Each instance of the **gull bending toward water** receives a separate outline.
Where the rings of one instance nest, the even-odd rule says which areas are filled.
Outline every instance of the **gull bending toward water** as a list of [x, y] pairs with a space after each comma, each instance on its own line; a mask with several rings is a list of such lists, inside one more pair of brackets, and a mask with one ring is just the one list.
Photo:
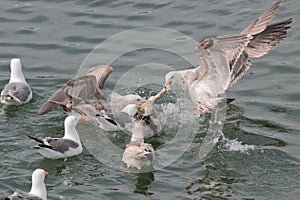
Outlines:
[[160, 121], [157, 116], [154, 103], [155, 103], [155, 100], [161, 97], [164, 92], [165, 94], [166, 90], [164, 89], [154, 96], [151, 96], [148, 100], [144, 100], [142, 105], [138, 106], [140, 111], [144, 109], [144, 113], [137, 112], [135, 116], [135, 122], [131, 132], [139, 132], [143, 133], [143, 138], [146, 138], [151, 137], [155, 135], [159, 135], [162, 131], [162, 126]]
[[32, 185], [31, 189], [29, 193], [19, 190], [16, 191], [11, 195], [10, 196], [1, 198], [1, 200], [43, 200], [47, 200], [47, 194], [46, 187], [44, 181], [45, 177], [49, 176], [48, 175], [48, 172], [47, 172], [42, 169], [36, 169], [32, 174]]
[[219, 96], [239, 80], [249, 68], [251, 64], [250, 58], [257, 58], [262, 56], [270, 51], [275, 46], [287, 37], [287, 30], [291, 27], [288, 25], [292, 22], [291, 18], [276, 23], [270, 24], [271, 19], [273, 19], [277, 11], [281, 1], [277, 1], [267, 12], [263, 14], [247, 27], [239, 34], [211, 37], [203, 40], [196, 46], [195, 50], [199, 60], [199, 65], [197, 68], [178, 71], [172, 71], [166, 74], [165, 79], [166, 80], [165, 87], [168, 92], [172, 84], [177, 83], [185, 91], [192, 101], [198, 104], [197, 111], [204, 112], [202, 113], [208, 112], [220, 105], [230, 103], [234, 99], [225, 99]]
[[7, 105], [18, 105], [23, 104], [29, 102], [32, 98], [32, 91], [28, 84], [27, 83], [23, 74], [21, 62], [19, 58], [13, 58], [15, 59], [11, 59], [10, 66], [11, 71], [9, 83], [5, 85], [4, 89], [1, 93], [1, 103]]
[[39, 145], [34, 147], [34, 148], [38, 150], [40, 154], [47, 158], [54, 159], [65, 158], [77, 155], [81, 153], [83, 148], [78, 134], [75, 127], [77, 123], [83, 121], [84, 119], [83, 117], [79, 117], [70, 115], [65, 119], [64, 124], [65, 131], [64, 136], [63, 138], [55, 138], [47, 137], [43, 139], [39, 139], [35, 137], [31, 136], [27, 136], [30, 138], [40, 143]]
[[136, 114], [137, 110], [137, 105], [133, 104], [129, 104], [126, 106], [121, 111], [111, 112], [105, 112], [103, 109], [99, 115], [100, 116], [96, 116], [95, 120], [99, 126], [101, 128], [106, 131], [112, 132], [115, 131], [129, 131], [132, 127], [134, 124], [134, 115]]

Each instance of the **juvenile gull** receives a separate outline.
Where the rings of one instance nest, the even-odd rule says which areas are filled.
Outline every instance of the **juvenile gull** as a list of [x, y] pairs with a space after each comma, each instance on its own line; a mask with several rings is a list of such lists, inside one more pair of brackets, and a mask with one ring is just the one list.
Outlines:
[[144, 143], [143, 133], [139, 132], [136, 128], [135, 132], [133, 132], [132, 136], [131, 141], [128, 145], [127, 143], [125, 150], [123, 154], [122, 160], [127, 166], [127, 168], [135, 168], [139, 170], [144, 169], [152, 168], [155, 157], [155, 152], [151, 144], [147, 143]]
[[61, 107], [68, 112], [74, 111], [77, 113], [90, 117], [94, 117], [100, 114], [101, 110], [116, 112], [117, 111], [121, 111], [126, 105], [131, 104], [139, 104], [144, 99], [138, 95], [131, 94], [125, 95], [120, 95], [103, 87], [105, 81], [113, 70], [110, 66], [101, 65], [92, 68], [88, 71], [86, 75], [81, 76], [71, 79], [58, 90], [44, 103], [38, 112], [39, 116], [45, 114], [58, 107]]
[[143, 134], [143, 138], [147, 138], [156, 135], [160, 134], [162, 131], [162, 126], [160, 121], [157, 116], [154, 103], [155, 103], [155, 100], [161, 97], [164, 92], [165, 94], [166, 90], [164, 89], [154, 96], [151, 96], [148, 100], [144, 100], [142, 105], [138, 107], [140, 111], [144, 109], [144, 113], [138, 112], [136, 113], [135, 118], [136, 119], [133, 127], [131, 131], [132, 132], [140, 132]]
[[1, 200], [22, 200], [20, 199], [27, 200], [47, 200], [47, 194], [46, 187], [44, 181], [45, 177], [49, 176], [48, 175], [48, 172], [47, 172], [42, 169], [36, 169], [32, 174], [32, 185], [31, 189], [29, 193], [19, 190], [16, 191], [11, 195], [10, 196], [1, 198]]
[[1, 103], [7, 105], [18, 105], [23, 104], [29, 102], [32, 98], [32, 91], [28, 84], [27, 83], [23, 74], [21, 62], [19, 58], [13, 58], [15, 59], [11, 59], [10, 66], [11, 71], [9, 83], [5, 85], [5, 86], [1, 93]]
[[[103, 98], [103, 94], [102, 94], [101, 90], [105, 81], [109, 75], [112, 71], [112, 68], [109, 66], [103, 66], [102, 65], [91, 68], [85, 75], [74, 78], [70, 80], [66, 83], [51, 96], [42, 106], [38, 112], [39, 116], [45, 114], [61, 106], [64, 110], [69, 111], [78, 109], [82, 112], [86, 111], [81, 109], [79, 107], [86, 104], [95, 103], [96, 100]], [[101, 104], [96, 104], [101, 108]], [[89, 113], [92, 114], [97, 114], [95, 113]]]
[[277, 11], [280, 3], [279, 1], [247, 27], [239, 34], [211, 37], [203, 40], [196, 46], [195, 50], [199, 60], [199, 65], [197, 68], [185, 70], [168, 72], [165, 77], [166, 82], [165, 85], [166, 90], [170, 90], [171, 85], [175, 83], [179, 84], [182, 89], [186, 92], [193, 102], [197, 103], [198, 107], [196, 111], [204, 112], [209, 112], [220, 104], [230, 103], [234, 99], [225, 99], [219, 96], [239, 80], [249, 68], [251, 64], [250, 58], [258, 58], [269, 52], [272, 48], [281, 42], [287, 35], [287, 30], [291, 27], [288, 25], [292, 22], [291, 18], [272, 24], [269, 23]]
[[54, 159], [65, 158], [77, 155], [81, 153], [82, 151], [82, 145], [78, 134], [75, 127], [77, 123], [84, 120], [84, 118], [70, 115], [65, 119], [64, 124], [65, 131], [64, 136], [63, 138], [55, 138], [47, 137], [43, 139], [41, 139], [31, 136], [27, 136], [30, 138], [40, 143], [39, 145], [34, 147], [34, 148], [38, 150], [40, 154], [47, 158]]

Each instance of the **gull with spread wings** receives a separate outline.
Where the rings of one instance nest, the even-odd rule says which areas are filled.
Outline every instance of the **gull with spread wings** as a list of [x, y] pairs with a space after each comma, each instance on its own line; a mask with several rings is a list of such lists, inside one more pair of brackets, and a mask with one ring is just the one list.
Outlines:
[[100, 65], [90, 68], [86, 74], [78, 77], [73, 78], [66, 83], [51, 96], [42, 106], [38, 112], [39, 115], [47, 114], [49, 112], [59, 107], [61, 107], [69, 113], [73, 114], [73, 112], [87, 117], [92, 118], [96, 116], [101, 116], [102, 111], [116, 112], [120, 111], [130, 104], [140, 104], [143, 98], [136, 94], [121, 95], [104, 87], [104, 83], [114, 69], [110, 66], [104, 65]]
[[199, 61], [199, 65], [197, 68], [178, 71], [172, 71], [166, 74], [165, 79], [165, 89], [169, 92], [172, 84], [177, 83], [198, 106], [197, 111], [204, 113], [212, 111], [216, 106], [227, 104], [234, 100], [222, 98], [221, 96], [225, 91], [239, 80], [249, 68], [251, 64], [251, 58], [257, 58], [262, 56], [270, 51], [275, 46], [287, 37], [287, 29], [290, 29], [291, 18], [276, 23], [270, 24], [271, 19], [273, 19], [279, 7], [281, 1], [277, 1], [271, 8], [259, 17], [239, 34], [211, 37], [203, 40], [196, 46], [195, 50]]

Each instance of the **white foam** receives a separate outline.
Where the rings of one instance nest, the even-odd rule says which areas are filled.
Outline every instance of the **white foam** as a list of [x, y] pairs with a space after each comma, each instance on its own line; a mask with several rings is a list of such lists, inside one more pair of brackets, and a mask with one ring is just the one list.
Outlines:
[[254, 145], [242, 144], [243, 143], [237, 140], [238, 139], [231, 140], [225, 137], [224, 136], [223, 140], [225, 143], [225, 148], [226, 146], [227, 150], [232, 151], [236, 151], [245, 152], [249, 150], [254, 150], [255, 146]]

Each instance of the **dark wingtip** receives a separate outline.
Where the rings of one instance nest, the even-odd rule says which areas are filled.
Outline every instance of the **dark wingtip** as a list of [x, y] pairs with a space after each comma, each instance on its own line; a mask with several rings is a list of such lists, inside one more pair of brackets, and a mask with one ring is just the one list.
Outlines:
[[226, 99], [226, 103], [229, 104], [235, 100], [235, 98], [228, 98], [230, 99]]

